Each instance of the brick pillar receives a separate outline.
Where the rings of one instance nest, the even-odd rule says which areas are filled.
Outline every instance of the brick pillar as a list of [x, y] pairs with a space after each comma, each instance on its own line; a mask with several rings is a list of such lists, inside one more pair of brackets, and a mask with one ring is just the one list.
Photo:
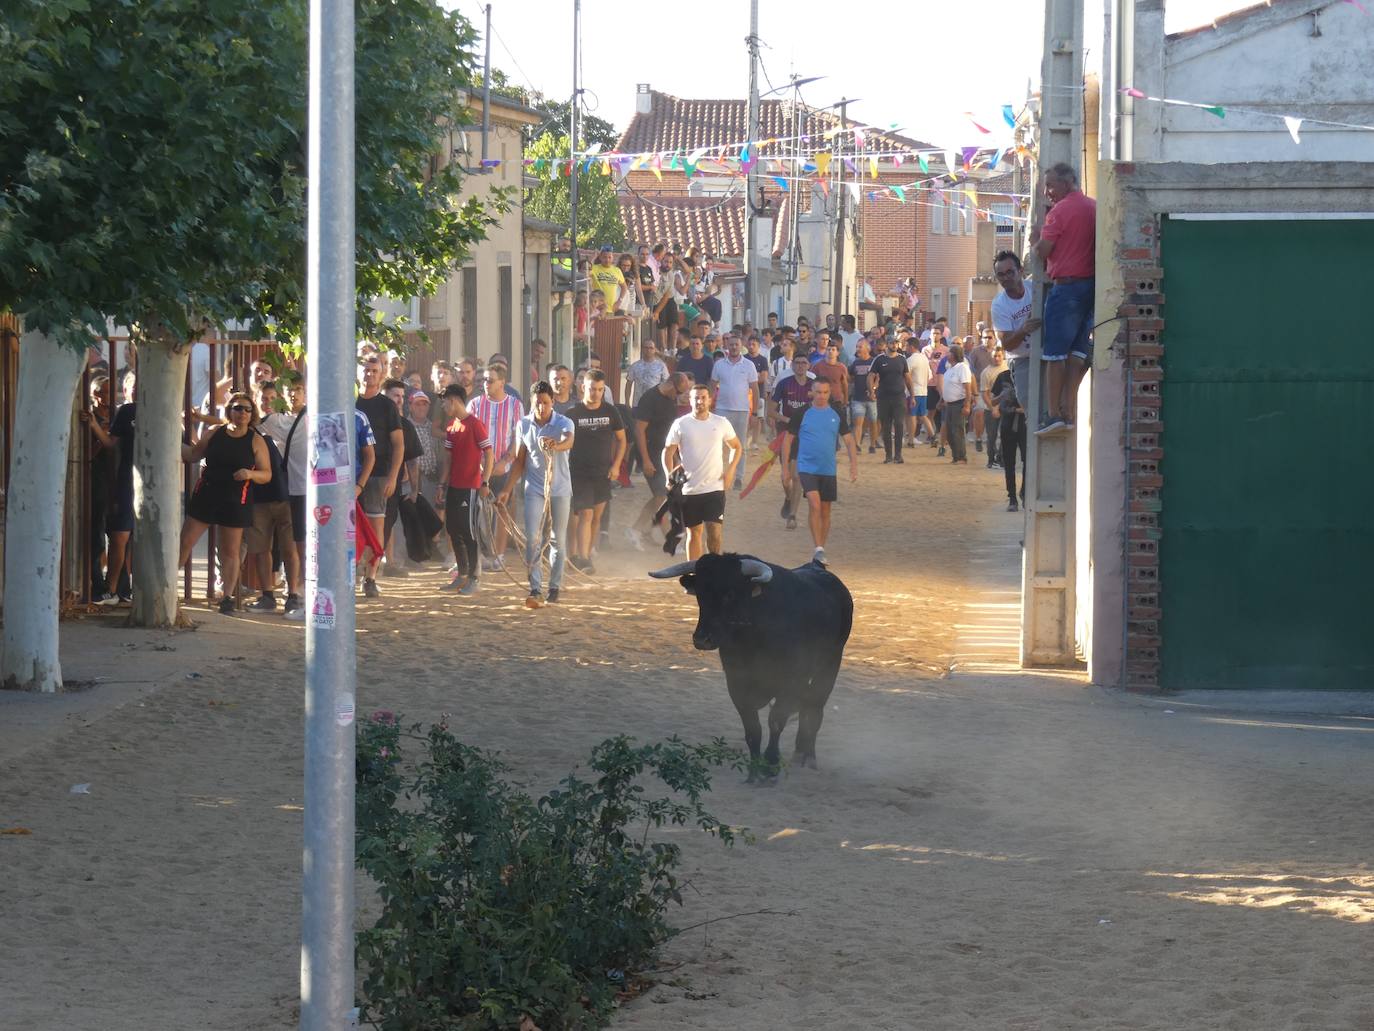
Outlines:
[[1159, 561], [1161, 495], [1164, 473], [1162, 386], [1164, 356], [1162, 270], [1160, 266], [1157, 220], [1151, 220], [1129, 233], [1118, 255], [1126, 302], [1118, 312], [1122, 316], [1115, 349], [1126, 358], [1129, 378], [1124, 437], [1128, 482], [1128, 509], [1126, 551], [1126, 688], [1140, 692], [1159, 689], [1161, 592]]

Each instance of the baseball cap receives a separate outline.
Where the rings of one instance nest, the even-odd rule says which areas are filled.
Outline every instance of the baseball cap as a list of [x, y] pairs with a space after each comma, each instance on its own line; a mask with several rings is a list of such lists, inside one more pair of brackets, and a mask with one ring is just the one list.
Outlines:
[[423, 391], [418, 390], [412, 392], [407, 399], [413, 404], [417, 401], [423, 401], [428, 404], [431, 398]]
[[599, 247], [599, 253], [610, 253], [614, 251], [614, 248], [610, 245], [606, 244]]

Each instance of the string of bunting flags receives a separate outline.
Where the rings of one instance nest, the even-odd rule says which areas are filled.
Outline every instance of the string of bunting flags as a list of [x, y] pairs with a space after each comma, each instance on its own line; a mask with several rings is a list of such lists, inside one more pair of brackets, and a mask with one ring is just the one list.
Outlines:
[[1120, 91], [1123, 95], [1136, 99], [1168, 106], [1186, 107], [1204, 111], [1220, 119], [1225, 119], [1228, 112], [1282, 121], [1295, 145], [1301, 145], [1300, 133], [1304, 124], [1374, 132], [1374, 125], [1344, 122], [1325, 119], [1266, 111], [1240, 106], [1231, 106], [1152, 96], [1132, 87], [1123, 87]]

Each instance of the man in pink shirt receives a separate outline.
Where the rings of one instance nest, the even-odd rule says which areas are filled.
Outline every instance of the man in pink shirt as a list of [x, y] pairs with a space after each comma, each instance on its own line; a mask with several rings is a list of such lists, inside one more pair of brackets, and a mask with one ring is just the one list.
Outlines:
[[1052, 285], [1045, 299], [1041, 356], [1046, 365], [1046, 423], [1037, 432], [1041, 434], [1072, 431], [1077, 391], [1092, 356], [1092, 334], [1094, 310], [1095, 201], [1079, 191], [1077, 176], [1071, 165], [1060, 163], [1045, 173], [1045, 190], [1051, 204], [1043, 225], [1032, 230], [1032, 240], [1038, 256], [1045, 261], [1047, 276]]

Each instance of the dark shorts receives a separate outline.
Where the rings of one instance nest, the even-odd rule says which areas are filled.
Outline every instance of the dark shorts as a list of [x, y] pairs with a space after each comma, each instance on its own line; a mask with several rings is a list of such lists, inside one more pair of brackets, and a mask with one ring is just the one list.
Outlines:
[[658, 316], [657, 325], [665, 328], [678, 325], [678, 309], [675, 301], [669, 299], [664, 305]]
[[237, 481], [229, 483], [201, 481], [193, 492], [187, 507], [187, 516], [208, 525], [230, 528], [247, 528], [253, 525], [253, 503], [244, 500], [243, 484]]
[[290, 504], [292, 533], [293, 541], [298, 544], [303, 544], [306, 540], [306, 497], [302, 495], [292, 495], [289, 499]]
[[105, 522], [105, 529], [107, 533], [133, 532], [134, 526], [134, 498], [131, 483], [126, 491], [122, 489], [116, 491], [111, 503], [106, 511]]
[[824, 475], [801, 472], [798, 473], [804, 494], [819, 493], [821, 502], [834, 502], [837, 498], [837, 477], [833, 475]]
[[371, 474], [357, 499], [368, 518], [382, 518], [386, 515], [387, 501], [384, 495], [382, 476]]
[[1043, 314], [1042, 361], [1061, 361], [1071, 356], [1090, 362], [1093, 353], [1092, 334], [1095, 294], [1095, 281], [1091, 278], [1053, 285], [1046, 295]]
[[580, 471], [573, 467], [570, 471], [572, 484], [572, 496], [571, 507], [572, 511], [584, 511], [609, 501], [611, 496], [611, 485], [604, 471], [599, 474], [594, 471]]
[[710, 522], [719, 523], [723, 521], [725, 506], [725, 493], [723, 490], [700, 494], [684, 495], [682, 509], [684, 526], [689, 528]]

